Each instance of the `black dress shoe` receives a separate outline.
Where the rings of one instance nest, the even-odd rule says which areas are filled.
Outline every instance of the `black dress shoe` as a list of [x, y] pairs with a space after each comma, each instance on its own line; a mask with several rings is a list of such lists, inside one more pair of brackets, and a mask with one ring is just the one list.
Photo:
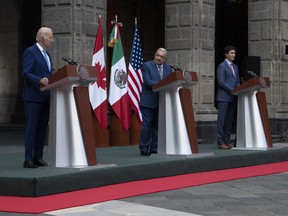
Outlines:
[[232, 148], [225, 144], [220, 144], [219, 146], [218, 144], [218, 149], [221, 149], [228, 150]]
[[157, 154], [158, 153], [157, 150], [152, 150], [151, 149], [150, 154]]
[[33, 163], [34, 162], [28, 161], [24, 161], [23, 167], [26, 168], [38, 168], [38, 166]]
[[141, 152], [140, 150], [140, 155], [143, 156], [150, 156], [149, 152], [146, 150], [142, 150]]
[[33, 163], [38, 166], [47, 166], [48, 165], [42, 158], [38, 160], [33, 160]]

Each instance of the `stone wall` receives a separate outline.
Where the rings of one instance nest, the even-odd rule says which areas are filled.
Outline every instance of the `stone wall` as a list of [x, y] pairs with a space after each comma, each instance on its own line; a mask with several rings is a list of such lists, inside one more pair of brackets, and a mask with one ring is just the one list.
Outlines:
[[10, 117], [14, 110], [15, 103], [18, 91], [19, 68], [18, 58], [19, 36], [19, 18], [20, 20], [19, 11], [19, 5], [20, 3], [16, 0], [6, 0], [1, 2], [0, 13], [0, 18], [1, 22], [0, 29], [0, 89], [0, 124], [10, 124]]
[[271, 88], [265, 89], [268, 107], [269, 117], [271, 121], [272, 134], [280, 134], [287, 131], [288, 113], [288, 78], [287, 74], [288, 66], [288, 57], [287, 53], [288, 37], [288, 0], [273, 0], [269, 1], [261, 0], [256, 1], [254, 0], [250, 0], [249, 3], [249, 55], [254, 56], [261, 56], [261, 76], [269, 76], [272, 82]]
[[215, 123], [217, 116], [217, 111], [214, 106], [215, 70], [215, 56], [214, 58], [215, 49], [214, 45], [215, 41], [215, 0], [198, 1], [194, 0], [184, 0], [180, 1], [176, 0], [166, 0], [166, 46], [169, 52], [169, 63], [180, 66], [181, 68], [197, 72], [199, 83], [192, 88], [193, 96], [195, 119], [197, 122], [197, 134], [200, 139], [201, 136], [204, 143], [206, 138], [210, 140], [216, 140], [215, 138], [216, 134]]
[[166, 46], [169, 51], [169, 63], [177, 65], [184, 69], [195, 71], [198, 73], [199, 82], [193, 89], [193, 99], [196, 106], [196, 121], [207, 121], [215, 120], [214, 95], [215, 62], [214, 57], [215, 50], [214, 46], [215, 38], [215, 1], [201, 1], [189, 0], [185, 1], [167, 0], [166, 11], [167, 16], [166, 25]]
[[[95, 38], [98, 26], [98, 16], [102, 15], [102, 22], [104, 27], [106, 23], [106, 0], [57, 0], [59, 1], [51, 0], [43, 0], [42, 9], [42, 24], [53, 29], [53, 31], [55, 38], [55, 42], [51, 53], [53, 60], [53, 65], [56, 71], [66, 63], [62, 59], [62, 57], [66, 57], [71, 58], [78, 62], [78, 63], [91, 65]], [[106, 36], [106, 28], [103, 29], [103, 35]]]

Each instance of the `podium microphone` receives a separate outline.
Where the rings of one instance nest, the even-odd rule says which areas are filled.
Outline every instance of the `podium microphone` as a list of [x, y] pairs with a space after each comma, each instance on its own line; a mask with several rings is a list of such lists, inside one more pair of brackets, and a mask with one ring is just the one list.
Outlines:
[[181, 70], [181, 67], [173, 65], [168, 65], [174, 70]]
[[255, 77], [260, 77], [252, 71], [247, 71], [247, 73]]
[[62, 57], [62, 61], [63, 60], [69, 64], [70, 65], [77, 65], [78, 63], [72, 59]]

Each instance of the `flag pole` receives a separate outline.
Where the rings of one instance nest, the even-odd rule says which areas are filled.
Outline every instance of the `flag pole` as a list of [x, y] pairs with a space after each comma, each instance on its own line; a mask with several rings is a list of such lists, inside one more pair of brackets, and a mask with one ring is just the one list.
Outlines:
[[110, 122], [110, 138], [109, 136], [111, 146], [118, 145], [128, 145], [129, 143], [130, 114], [128, 93], [127, 76], [127, 71], [125, 59], [120, 33], [120, 27], [122, 27], [122, 23], [119, 22], [117, 14], [114, 20], [111, 21], [111, 24], [114, 25], [109, 40], [108, 46], [113, 47], [112, 61], [111, 64], [110, 76], [109, 95], [108, 100], [111, 106], [111, 111], [113, 111], [111, 115]]
[[102, 20], [101, 22], [102, 15], [98, 13], [98, 17], [97, 21], [98, 25], [93, 51], [92, 60], [92, 66], [94, 66], [97, 73], [98, 78], [96, 82], [89, 84], [89, 95], [90, 101], [92, 108], [95, 117], [93, 123], [95, 134], [94, 132], [95, 142], [95, 147], [109, 147], [109, 139], [108, 120], [108, 111], [107, 88], [107, 82], [105, 58], [103, 33], [102, 28]]

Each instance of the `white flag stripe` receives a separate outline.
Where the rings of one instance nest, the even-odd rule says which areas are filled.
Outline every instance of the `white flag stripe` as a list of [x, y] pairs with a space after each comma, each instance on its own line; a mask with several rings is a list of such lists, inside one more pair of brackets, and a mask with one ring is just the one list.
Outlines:
[[138, 95], [137, 92], [138, 91], [131, 91], [131, 88], [129, 92], [128, 92], [130, 99], [134, 105], [134, 106], [139, 114], [140, 119], [142, 120], [142, 116], [140, 110], [140, 104], [138, 99], [136, 97], [138, 96], [135, 96], [135, 94]]
[[[113, 92], [113, 94], [109, 94], [109, 101], [111, 105], [112, 105], [118, 101], [121, 97], [127, 93], [127, 83], [126, 83], [125, 87], [121, 89], [116, 85], [110, 85], [110, 88], [109, 92]], [[112, 66], [111, 70], [111, 74], [110, 83], [114, 82], [115, 71], [116, 73], [119, 68], [121, 70], [125, 64], [125, 60], [123, 56], [117, 63]]]
[[99, 51], [94, 54], [92, 60], [92, 65], [95, 66], [98, 62], [101, 66], [101, 71], [105, 66], [105, 61], [104, 52], [104, 48], [102, 47]]
[[129, 98], [129, 102], [138, 118], [139, 121], [142, 122], [142, 117], [140, 107], [140, 99], [142, 91], [142, 87], [143, 81], [141, 67], [143, 63], [143, 57], [141, 45], [137, 27], [137, 22], [135, 22], [135, 28], [132, 47], [129, 66], [128, 71], [128, 76], [129, 76], [128, 80], [129, 84], [128, 86]]
[[[96, 82], [89, 84], [89, 96], [92, 107], [94, 109], [97, 107], [107, 99], [106, 89], [104, 89], [98, 86], [97, 82]], [[98, 52], [93, 55], [92, 64], [93, 65], [95, 66], [97, 63], [101, 65], [101, 70], [104, 68], [105, 64], [104, 52], [104, 48], [101, 48]], [[106, 77], [104, 80], [106, 81]], [[103, 61], [104, 59], [104, 63]]]
[[138, 114], [139, 117], [142, 122], [142, 112], [141, 114], [139, 105], [138, 101], [134, 98], [136, 97], [131, 96], [129, 92], [130, 99], [133, 101], [135, 107], [136, 107]]
[[[134, 83], [135, 82], [130, 82], [130, 84], [132, 88], [133, 89], [130, 88], [129, 94], [129, 95], [133, 95], [135, 98], [136, 96], [139, 101], [140, 99], [140, 95], [138, 90]], [[131, 92], [132, 90], [132, 93], [130, 93]]]
[[137, 77], [139, 78], [137, 79], [132, 79], [130, 75], [128, 79], [133, 82], [136, 81], [136, 83], [140, 90], [142, 88], [143, 80], [142, 76], [138, 76], [139, 72], [141, 74], [142, 72], [140, 68], [137, 73], [136, 71], [135, 71], [131, 64], [129, 64], [129, 70], [134, 78]]
[[[132, 88], [132, 90], [130, 87], [129, 95], [134, 103], [136, 99], [138, 102], [140, 98], [140, 97], [139, 93], [138, 93], [136, 88]], [[138, 108], [138, 105], [137, 106]]]
[[97, 107], [107, 99], [106, 90], [102, 89], [104, 88], [99, 88], [96, 82], [90, 85], [89, 86], [89, 97], [91, 105], [93, 109], [93, 110]]
[[135, 97], [133, 93], [132, 93], [130, 90], [129, 95], [131, 98], [131, 99], [135, 105], [135, 108], [136, 106], [138, 110], [139, 109], [139, 105], [138, 101]]
[[[137, 78], [137, 80], [134, 79], [134, 80], [130, 77], [132, 76], [129, 76], [128, 81], [132, 88], [134, 92], [137, 96], [138, 100], [140, 100], [140, 95], [141, 97], [139, 90], [140, 89], [142, 88], [142, 85]], [[129, 64], [129, 69], [131, 73], [132, 73], [134, 77], [137, 76], [137, 75], [134, 70], [132, 66], [130, 65]], [[136, 80], [136, 84], [135, 82]]]

